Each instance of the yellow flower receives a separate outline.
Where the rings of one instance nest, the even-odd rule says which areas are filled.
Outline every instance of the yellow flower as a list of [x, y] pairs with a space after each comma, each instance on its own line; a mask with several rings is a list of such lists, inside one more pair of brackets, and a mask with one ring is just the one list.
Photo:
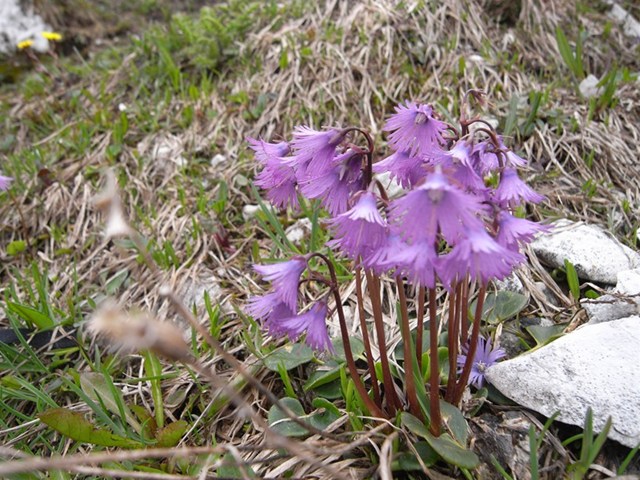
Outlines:
[[17, 44], [17, 48], [21, 50], [26, 49], [30, 47], [34, 44], [34, 41], [32, 40], [23, 40]]
[[45, 32], [41, 32], [42, 37], [43, 37], [48, 40], [53, 41], [61, 41], [62, 39], [62, 35], [56, 32], [52, 32], [44, 31]]

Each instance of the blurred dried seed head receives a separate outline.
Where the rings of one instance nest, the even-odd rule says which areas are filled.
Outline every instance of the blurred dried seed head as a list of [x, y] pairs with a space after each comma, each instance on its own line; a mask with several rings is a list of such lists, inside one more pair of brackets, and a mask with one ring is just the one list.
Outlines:
[[105, 173], [106, 181], [105, 187], [101, 193], [94, 198], [94, 203], [96, 207], [107, 215], [106, 227], [104, 234], [106, 239], [129, 236], [133, 233], [133, 229], [129, 225], [125, 217], [124, 212], [119, 194], [116, 177], [112, 169], [107, 169]]

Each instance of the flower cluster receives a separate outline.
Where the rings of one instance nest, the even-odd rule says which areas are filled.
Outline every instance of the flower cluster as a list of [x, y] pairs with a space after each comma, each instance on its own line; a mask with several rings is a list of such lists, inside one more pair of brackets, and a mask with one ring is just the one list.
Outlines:
[[321, 300], [304, 313], [298, 313], [298, 291], [301, 275], [307, 267], [307, 259], [301, 256], [282, 263], [267, 265], [254, 265], [255, 270], [262, 275], [264, 280], [271, 281], [273, 286], [272, 291], [263, 296], [253, 297], [246, 308], [247, 313], [260, 320], [269, 334], [275, 337], [288, 336], [290, 340], [295, 341], [306, 331], [306, 343], [318, 350], [333, 349], [328, 335], [325, 321], [327, 313], [327, 304]]
[[[372, 142], [366, 133], [356, 128], [315, 130], [305, 126], [296, 128], [290, 142], [268, 143], [262, 140], [249, 139], [256, 158], [263, 166], [255, 183], [266, 190], [268, 199], [279, 208], [299, 208], [299, 195], [312, 199], [319, 199], [332, 218], [326, 221], [334, 236], [327, 246], [355, 261], [357, 266], [382, 274], [398, 276], [415, 285], [432, 289], [440, 285], [452, 290], [460, 281], [476, 281], [484, 285], [491, 280], [504, 278], [526, 258], [520, 253], [521, 244], [529, 241], [543, 228], [538, 224], [514, 215], [514, 210], [528, 202], [536, 203], [544, 199], [519, 178], [517, 168], [525, 166], [525, 160], [506, 147], [501, 137], [482, 123], [473, 130], [469, 128], [474, 121], [463, 123], [461, 131], [438, 119], [431, 106], [409, 102], [399, 106], [385, 124], [391, 155], [372, 165]], [[257, 271], [274, 282], [274, 292], [251, 302], [248, 311], [264, 321], [266, 329], [275, 334], [287, 330], [274, 320], [296, 311], [294, 288], [304, 267], [301, 260], [292, 260], [279, 266], [256, 267]], [[387, 173], [406, 189], [406, 193], [390, 202], [371, 179], [371, 173]], [[361, 148], [354, 144], [351, 134], [365, 134], [369, 148]], [[286, 270], [292, 280], [283, 281], [278, 275]], [[294, 338], [299, 330], [291, 328]]]

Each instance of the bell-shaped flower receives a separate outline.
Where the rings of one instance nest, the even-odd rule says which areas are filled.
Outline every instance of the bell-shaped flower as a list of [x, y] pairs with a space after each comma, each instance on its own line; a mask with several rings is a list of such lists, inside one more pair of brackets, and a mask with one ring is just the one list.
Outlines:
[[280, 319], [295, 316], [296, 312], [284, 303], [276, 292], [270, 292], [265, 295], [253, 297], [249, 299], [248, 303], [245, 307], [245, 312], [261, 322], [262, 326], [273, 336], [278, 336], [279, 331], [277, 327]]
[[360, 195], [352, 208], [327, 222], [335, 232], [335, 239], [329, 242], [328, 246], [338, 248], [352, 259], [356, 259], [360, 256], [366, 256], [372, 251], [380, 247], [385, 240], [387, 223], [378, 210], [376, 196], [370, 192], [365, 192]]
[[520, 179], [516, 170], [509, 168], [505, 168], [502, 172], [500, 178], [500, 183], [493, 193], [493, 197], [497, 203], [503, 206], [507, 206], [512, 207], [520, 205], [524, 202], [538, 203], [544, 200], [544, 196], [539, 194]]
[[373, 165], [373, 172], [378, 173], [389, 172], [391, 178], [395, 179], [405, 188], [410, 188], [426, 176], [427, 172], [424, 167], [425, 163], [424, 158], [417, 156], [412, 156], [409, 151], [398, 151]]
[[273, 333], [277, 336], [288, 336], [291, 341], [296, 341], [302, 334], [306, 332], [305, 342], [314, 349], [319, 351], [324, 350], [335, 352], [326, 327], [327, 305], [325, 302], [318, 302], [310, 308], [307, 312], [300, 314], [281, 318], [272, 322]]
[[261, 164], [266, 165], [270, 159], [280, 159], [286, 156], [290, 153], [290, 147], [287, 142], [269, 143], [261, 139], [256, 139], [249, 137], [247, 139], [251, 148], [254, 152], [255, 159], [259, 161]]
[[404, 105], [398, 105], [395, 109], [396, 113], [389, 118], [382, 130], [390, 132], [387, 143], [396, 151], [409, 151], [411, 156], [428, 154], [433, 150], [439, 148], [444, 142], [442, 134], [448, 126], [435, 118], [431, 106], [407, 101]]
[[529, 243], [538, 233], [550, 230], [547, 226], [521, 218], [516, 217], [505, 211], [501, 211], [498, 215], [498, 230], [496, 240], [499, 244], [513, 251], [519, 251], [520, 243]]
[[310, 175], [313, 177], [321, 175], [331, 168], [337, 154], [336, 150], [338, 146], [344, 139], [344, 135], [341, 130], [335, 129], [331, 129], [324, 131], [320, 131], [304, 126], [299, 126], [294, 131], [291, 146], [293, 151], [293, 155], [287, 158], [288, 164], [293, 167], [300, 181], [302, 175]]
[[477, 199], [454, 186], [442, 172], [436, 171], [428, 176], [424, 182], [402, 197], [392, 202], [390, 206], [390, 221], [406, 241], [417, 242], [423, 241], [435, 244], [439, 231], [448, 243], [454, 243], [456, 239], [465, 229], [479, 226], [481, 222], [476, 215], [481, 209], [481, 205]]
[[492, 279], [502, 279], [509, 275], [515, 266], [525, 260], [524, 256], [501, 245], [488, 234], [482, 227], [478, 229], [467, 229], [465, 235], [459, 238], [452, 250], [441, 258], [440, 278], [446, 287], [450, 288], [456, 280], [463, 279], [468, 274], [471, 281], [478, 280], [485, 284]]
[[301, 274], [307, 267], [306, 258], [299, 256], [288, 261], [267, 265], [254, 265], [254, 269], [263, 276], [264, 280], [272, 282], [274, 292], [282, 302], [286, 304], [292, 311], [296, 311], [297, 307], [298, 289]]
[[387, 260], [396, 265], [396, 274], [406, 277], [411, 284], [431, 288], [435, 288], [437, 277], [437, 269], [439, 266], [439, 260], [434, 244], [423, 241], [419, 241], [407, 246], [406, 244], [405, 248], [396, 251], [389, 255]]

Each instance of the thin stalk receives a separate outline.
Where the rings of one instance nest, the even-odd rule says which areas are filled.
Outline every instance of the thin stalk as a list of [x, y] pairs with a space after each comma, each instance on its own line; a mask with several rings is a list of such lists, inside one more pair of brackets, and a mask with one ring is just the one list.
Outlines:
[[422, 348], [424, 328], [425, 298], [425, 288], [422, 286], [420, 286], [418, 291], [417, 304], [418, 302], [417, 315], [417, 325], [416, 348], [416, 354], [418, 365], [421, 373], [422, 371]]
[[372, 353], [369, 332], [366, 324], [362, 290], [362, 276], [361, 267], [356, 267], [356, 288], [358, 312], [363, 339], [364, 344], [367, 357], [367, 362], [369, 373], [371, 378], [374, 397], [374, 400], [377, 405], [382, 405], [377, 375], [376, 375], [374, 358]]
[[464, 366], [455, 390], [455, 394], [453, 398], [453, 404], [458, 405], [461, 400], [463, 393], [468, 381], [473, 364], [474, 359], [477, 348], [478, 339], [480, 328], [482, 309], [486, 294], [486, 286], [483, 284], [480, 289], [478, 295], [471, 336]]
[[460, 283], [450, 292], [449, 298], [448, 319], [448, 340], [449, 362], [449, 373], [445, 396], [445, 400], [450, 402], [455, 389], [456, 383], [457, 362], [458, 330], [459, 323], [458, 321], [456, 305], [457, 301], [460, 297]]
[[411, 347], [411, 338], [408, 315], [407, 301], [404, 289], [405, 287], [401, 277], [397, 276], [396, 282], [400, 303], [401, 323], [401, 331], [404, 342], [404, 358], [405, 380], [405, 385], [410, 412], [418, 418], [424, 418], [420, 409], [417, 397], [413, 367]]
[[356, 389], [366, 407], [373, 416], [382, 418], [386, 417], [380, 406], [375, 403], [369, 396], [357, 370], [350, 343], [346, 321], [334, 266], [326, 256], [320, 253], [313, 253], [307, 259], [308, 263], [314, 256], [322, 259], [327, 266], [330, 276], [330, 289], [334, 297], [340, 326], [341, 336], [348, 368]]
[[433, 288], [429, 288], [429, 304], [430, 326], [430, 378], [429, 382], [430, 402], [430, 430], [433, 435], [439, 436], [441, 432], [441, 419], [440, 406], [439, 383], [438, 348], [438, 324], [436, 306], [436, 290]]
[[383, 383], [385, 390], [385, 394], [388, 398], [388, 404], [391, 410], [391, 414], [394, 415], [397, 409], [401, 409], [402, 405], [397, 395], [390, 369], [383, 322], [381, 301], [379, 287], [379, 279], [369, 271], [365, 271], [367, 278], [367, 285], [372, 303], [374, 319], [374, 323], [380, 352], [380, 356], [383, 378]]

